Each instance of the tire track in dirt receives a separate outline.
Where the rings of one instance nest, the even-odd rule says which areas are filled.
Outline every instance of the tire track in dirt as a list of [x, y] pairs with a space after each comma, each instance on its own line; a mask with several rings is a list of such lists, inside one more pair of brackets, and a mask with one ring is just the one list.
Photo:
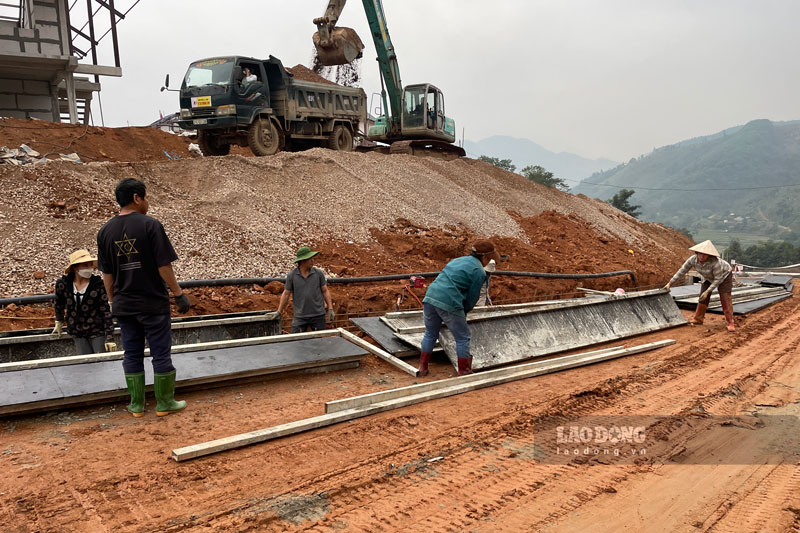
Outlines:
[[[597, 466], [535, 464], [534, 432], [588, 414], [650, 413], [659, 409], [664, 414], [686, 412], [700, 405], [707, 411], [727, 412], [764, 388], [777, 372], [792, 366], [788, 360], [799, 341], [798, 305], [790, 299], [768, 315], [753, 317], [733, 335], [722, 331], [662, 350], [561, 375], [555, 374], [408, 408], [169, 468], [159, 464], [175, 436], [150, 445], [149, 452], [161, 451], [158, 459], [140, 463], [141, 476], [133, 477], [128, 473], [96, 473], [73, 484], [84, 500], [66, 497], [53, 501], [52, 495], [31, 487], [21, 500], [26, 506], [15, 518], [27, 521], [30, 530], [55, 531], [59, 528], [40, 517], [56, 511], [66, 523], [80, 524], [94, 510], [108, 530], [148, 530], [179, 531], [213, 527], [217, 530], [292, 530], [316, 524], [320, 530], [353, 529], [416, 530], [511, 529], [536, 523], [543, 527], [570, 523], [570, 518], [588, 506], [647, 479], [664, 467], [619, 465]], [[328, 510], [319, 520], [295, 523], [279, 512], [278, 501], [321, 494]], [[689, 441], [706, 427], [699, 423], [693, 427], [662, 428], [670, 437], [670, 447], [660, 451], [667, 457], [674, 446]], [[199, 418], [164, 420], [164, 435], [184, 435], [203, 420]], [[223, 435], [241, 431], [241, 420], [217, 416], [213, 432]], [[669, 336], [670, 331], [635, 340], [645, 342]], [[178, 497], [164, 503], [160, 494], [167, 489]], [[126, 437], [123, 423], [119, 432], [107, 440]], [[54, 487], [64, 473], [56, 472], [52, 477]], [[10, 517], [6, 504], [0, 504], [2, 516]], [[443, 455], [444, 459], [430, 464], [426, 460]], [[772, 349], [765, 340], [782, 343]]]

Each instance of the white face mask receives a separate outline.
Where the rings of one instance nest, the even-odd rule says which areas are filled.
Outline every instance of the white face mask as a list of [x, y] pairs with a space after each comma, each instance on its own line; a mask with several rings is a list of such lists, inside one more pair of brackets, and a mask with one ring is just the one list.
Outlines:
[[82, 277], [87, 279], [91, 277], [93, 270], [94, 269], [89, 268], [85, 268], [83, 269], [79, 269], [77, 270], [77, 274]]

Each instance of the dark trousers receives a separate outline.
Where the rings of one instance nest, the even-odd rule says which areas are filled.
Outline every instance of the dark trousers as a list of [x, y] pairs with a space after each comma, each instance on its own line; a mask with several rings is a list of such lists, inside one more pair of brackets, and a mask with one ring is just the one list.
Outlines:
[[149, 345], [154, 373], [168, 373], [175, 370], [171, 360], [171, 327], [170, 314], [162, 315], [141, 315], [121, 316], [117, 317], [121, 332], [122, 343], [124, 352], [123, 367], [125, 373], [138, 373], [144, 371], [144, 359], [145, 339]]
[[76, 348], [77, 355], [100, 353], [105, 353], [105, 337], [101, 336], [91, 338], [81, 337], [72, 337]]
[[423, 305], [423, 317], [425, 328], [420, 350], [424, 353], [431, 353], [439, 337], [439, 333], [443, 322], [453, 335], [456, 343], [457, 358], [470, 358], [470, 346], [471, 332], [465, 316], [452, 313], [426, 302]]
[[[733, 274], [729, 273], [725, 279], [718, 285], [717, 290], [719, 294], [731, 293], [733, 285]], [[701, 294], [707, 290], [712, 283], [708, 281], [704, 281], [701, 286], [700, 292]], [[708, 298], [704, 300], [699, 300], [698, 304], [708, 305], [710, 301], [711, 295], [709, 294]]]
[[305, 332], [308, 327], [313, 331], [318, 331], [326, 329], [326, 323], [325, 314], [314, 317], [304, 318], [299, 318], [295, 317], [292, 322], [291, 333], [298, 333]]

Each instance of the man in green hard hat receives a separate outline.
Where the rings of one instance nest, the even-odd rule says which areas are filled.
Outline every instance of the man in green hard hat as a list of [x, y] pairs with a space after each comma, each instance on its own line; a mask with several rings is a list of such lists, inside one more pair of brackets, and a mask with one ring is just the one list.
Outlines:
[[294, 262], [297, 266], [287, 274], [285, 289], [281, 297], [277, 311], [279, 319], [287, 306], [291, 294], [294, 310], [291, 332], [296, 333], [304, 332], [309, 328], [313, 331], [326, 329], [326, 307], [328, 322], [333, 323], [335, 317], [332, 302], [325, 275], [320, 269], [314, 266], [314, 257], [320, 252], [312, 251], [307, 245], [298, 249]]

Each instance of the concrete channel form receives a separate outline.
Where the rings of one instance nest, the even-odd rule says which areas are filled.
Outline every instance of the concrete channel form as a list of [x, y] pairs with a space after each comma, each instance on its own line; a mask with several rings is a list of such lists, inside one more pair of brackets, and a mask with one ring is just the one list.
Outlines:
[[[174, 318], [172, 326], [173, 345], [183, 345], [244, 338], [252, 338], [281, 334], [281, 321], [269, 317], [262, 312], [257, 313], [240, 313], [229, 315], [217, 315], [202, 317], [186, 317]], [[0, 363], [43, 359], [75, 355], [74, 341], [71, 336], [65, 334], [60, 338], [50, 333], [49, 329], [24, 332], [8, 332], [13, 334], [0, 337]], [[115, 339], [117, 346], [121, 348], [120, 328], [115, 328]]]
[[[288, 372], [326, 371], [357, 367], [367, 351], [342, 337], [339, 330], [309, 333], [226, 342], [176, 348], [173, 359], [178, 379], [176, 386], [180, 389], [195, 386], [209, 387], [246, 379], [261, 379], [270, 374], [284, 375]], [[0, 415], [13, 415], [58, 408], [58, 409], [127, 398], [128, 394], [120, 360], [104, 360], [77, 364], [45, 366], [46, 360], [41, 367], [10, 371], [2, 374], [4, 386], [0, 390]], [[153, 382], [152, 367], [146, 362], [146, 382], [150, 391]]]
[[[479, 309], [469, 314], [468, 319], [471, 332], [470, 351], [473, 358], [472, 368], [478, 370], [588, 346], [686, 324], [685, 319], [666, 290], [655, 290], [543, 302], [504, 309], [499, 306]], [[395, 336], [419, 349], [424, 329], [420, 318], [388, 314], [383, 321], [396, 330]], [[451, 362], [457, 367], [455, 340], [449, 330], [442, 328], [439, 341]]]

